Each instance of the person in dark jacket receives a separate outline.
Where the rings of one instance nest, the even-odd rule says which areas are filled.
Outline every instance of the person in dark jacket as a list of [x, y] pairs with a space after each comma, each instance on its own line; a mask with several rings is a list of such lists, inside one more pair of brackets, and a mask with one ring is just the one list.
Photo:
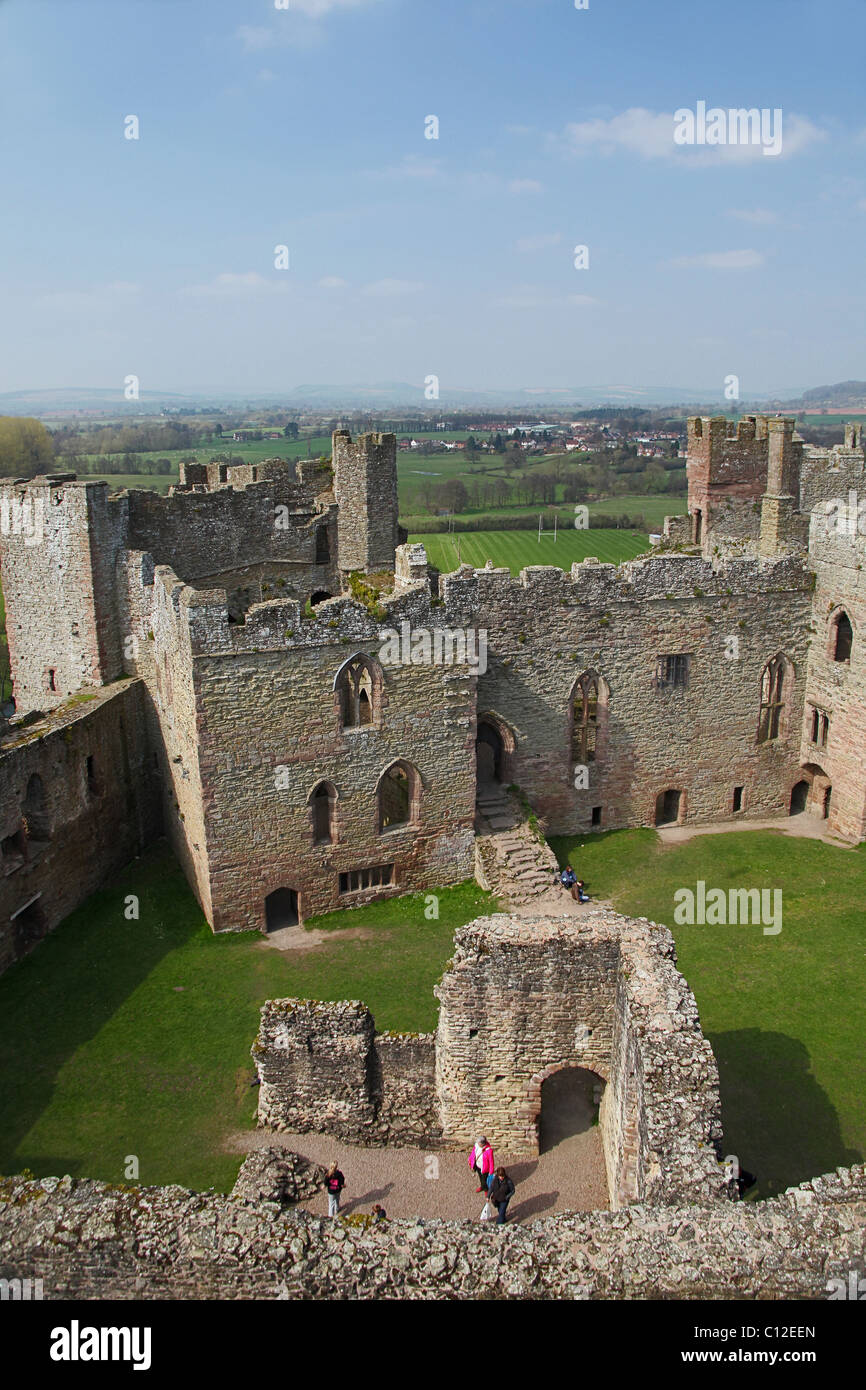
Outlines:
[[496, 1171], [495, 1175], [489, 1189], [488, 1198], [496, 1207], [498, 1212], [497, 1224], [504, 1224], [506, 1220], [506, 1215], [508, 1204], [515, 1191], [515, 1186], [504, 1168], [500, 1167]]
[[335, 1216], [339, 1215], [341, 1193], [345, 1185], [345, 1178], [335, 1162], [331, 1166], [326, 1173], [325, 1186], [328, 1195], [329, 1211], [329, 1216]]

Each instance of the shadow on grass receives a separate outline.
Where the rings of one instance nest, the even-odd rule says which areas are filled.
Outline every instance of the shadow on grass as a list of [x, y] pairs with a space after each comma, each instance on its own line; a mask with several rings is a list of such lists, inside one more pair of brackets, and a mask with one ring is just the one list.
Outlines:
[[[113, 876], [110, 882], [67, 918], [27, 956], [0, 977], [0, 1171], [9, 1173], [29, 1164], [21, 1143], [53, 1098], [58, 1075], [82, 1045], [93, 1038], [166, 955], [208, 927], [167, 844], [162, 842]], [[30, 1163], [38, 1171], [77, 1174], [81, 1165], [78, 1159], [53, 1158], [48, 1169], [44, 1153]], [[139, 900], [139, 920], [128, 920], [125, 915], [126, 896], [134, 891]], [[90, 1098], [85, 1094], [77, 1098], [83, 1112], [89, 1108]]]
[[766, 1198], [823, 1173], [864, 1161], [862, 1152], [844, 1145], [837, 1113], [811, 1071], [809, 1053], [800, 1041], [777, 1032], [748, 1029], [708, 1035], [719, 1067], [725, 1154], [736, 1154], [742, 1169], [751, 1172], [759, 1180], [748, 1197]]

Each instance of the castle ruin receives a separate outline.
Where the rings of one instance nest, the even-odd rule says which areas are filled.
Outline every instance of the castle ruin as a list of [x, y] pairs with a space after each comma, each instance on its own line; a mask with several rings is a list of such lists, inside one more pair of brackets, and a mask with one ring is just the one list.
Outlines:
[[[395, 436], [334, 434], [332, 467], [320, 461], [187, 465], [167, 496], [57, 475], [0, 483], [0, 561], [16, 712], [0, 735], [0, 967], [21, 956], [114, 869], [160, 834], [166, 834], [214, 931], [271, 930], [332, 909], [468, 879], [475, 869], [476, 805], [481, 787], [517, 783], [549, 833], [811, 813], [852, 844], [866, 837], [863, 539], [850, 503], [864, 482], [864, 449], [858, 425], [832, 450], [809, 450], [797, 439], [792, 419], [755, 416], [732, 425], [723, 417], [689, 420], [688, 516], [669, 518], [658, 550], [617, 567], [588, 559], [567, 573], [552, 566], [431, 573], [422, 546], [408, 546], [398, 524]], [[444, 659], [383, 657], [385, 634], [420, 633]], [[466, 633], [486, 638], [486, 662], [474, 658]]]

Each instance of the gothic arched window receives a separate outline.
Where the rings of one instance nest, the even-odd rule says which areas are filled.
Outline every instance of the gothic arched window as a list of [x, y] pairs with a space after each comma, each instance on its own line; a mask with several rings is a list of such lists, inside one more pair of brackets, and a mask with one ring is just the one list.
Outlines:
[[774, 740], [780, 736], [785, 708], [785, 686], [788, 664], [784, 656], [780, 654], [769, 661], [764, 668], [761, 678], [760, 715], [757, 739], [759, 744]]

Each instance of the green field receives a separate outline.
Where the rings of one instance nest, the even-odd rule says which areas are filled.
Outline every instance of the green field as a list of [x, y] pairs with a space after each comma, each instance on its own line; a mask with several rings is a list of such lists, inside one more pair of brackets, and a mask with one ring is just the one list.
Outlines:
[[[11, 1173], [28, 1167], [39, 1176], [69, 1173], [122, 1181], [126, 1154], [139, 1157], [141, 1182], [229, 1188], [241, 1159], [223, 1150], [228, 1132], [253, 1127], [256, 1098], [250, 1052], [265, 999], [291, 996], [332, 1000], [359, 998], [369, 1004], [380, 1029], [426, 1031], [435, 1027], [437, 1004], [431, 991], [453, 949], [455, 927], [496, 908], [496, 902], [473, 882], [439, 890], [439, 920], [425, 918], [426, 894], [413, 895], [307, 921], [308, 928], [364, 930], [364, 937], [337, 937], [309, 952], [281, 952], [267, 946], [258, 933], [213, 935], [169, 850], [161, 844], [130, 865], [0, 980], [0, 1172]], [[139, 896], [140, 920], [124, 919], [126, 895]]]
[[481, 569], [489, 558], [495, 567], [509, 567], [515, 576], [527, 565], [555, 565], [567, 570], [574, 563], [593, 555], [603, 562], [618, 563], [649, 550], [647, 536], [623, 529], [587, 530], [561, 529], [555, 541], [552, 532], [543, 534], [540, 541], [534, 531], [496, 531], [455, 534], [412, 534], [409, 541], [424, 543], [431, 564], [443, 572], [451, 572], [461, 563], [468, 563]]
[[[611, 900], [618, 910], [668, 924], [674, 932], [680, 967], [695, 994], [704, 1030], [719, 1065], [726, 1153], [737, 1154], [743, 1167], [760, 1177], [756, 1195], [766, 1196], [841, 1165], [863, 1162], [866, 1151], [866, 1051], [863, 1046], [864, 998], [866, 994], [866, 941], [862, 906], [866, 892], [866, 845], [850, 850], [774, 832], [747, 831], [695, 837], [685, 843], [663, 846], [653, 830], [637, 830], [551, 841], [561, 864], [571, 862], [593, 896]], [[684, 926], [673, 923], [674, 891], [683, 886], [694, 888], [700, 878], [711, 888], [782, 888], [783, 925], [779, 935], [764, 936], [761, 926]]]

